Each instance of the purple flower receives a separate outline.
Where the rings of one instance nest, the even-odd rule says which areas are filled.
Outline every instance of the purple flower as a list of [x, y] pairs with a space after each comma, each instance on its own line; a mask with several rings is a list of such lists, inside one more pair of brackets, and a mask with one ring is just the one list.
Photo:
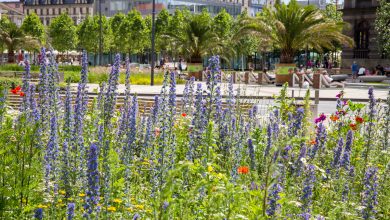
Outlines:
[[133, 220], [137, 220], [141, 217], [140, 216], [137, 212], [135, 215], [134, 213]]
[[67, 220], [72, 220], [74, 218], [75, 204], [76, 203], [69, 203], [67, 209]]
[[322, 113], [319, 117], [315, 119], [315, 123], [317, 124], [318, 123], [326, 120], [326, 117], [324, 113]]
[[88, 155], [87, 168], [87, 177], [88, 181], [87, 190], [86, 203], [86, 207], [88, 214], [92, 214], [92, 213], [96, 207], [99, 201], [99, 197], [100, 193], [99, 192], [100, 188], [99, 183], [98, 159], [98, 146], [94, 143], [92, 143], [89, 150]]
[[316, 155], [318, 150], [324, 150], [325, 146], [326, 138], [327, 138], [327, 134], [326, 129], [323, 123], [319, 123], [316, 130], [316, 136], [315, 143], [313, 147], [310, 152], [310, 158], [313, 159], [314, 159]]
[[303, 193], [301, 199], [303, 203], [302, 208], [303, 212], [309, 214], [311, 213], [311, 208], [312, 200], [314, 185], [316, 180], [315, 171], [315, 167], [312, 165], [308, 165], [307, 169], [306, 176], [304, 183]]
[[346, 143], [342, 158], [341, 165], [347, 170], [349, 169], [351, 153], [352, 148], [351, 150], [353, 139], [353, 134], [352, 130], [349, 130], [347, 134], [346, 141]]
[[271, 148], [272, 142], [272, 128], [270, 123], [267, 127], [267, 143], [264, 153], [264, 157], [267, 157], [269, 154]]
[[43, 219], [43, 209], [41, 208], [37, 208], [36, 210], [35, 208], [34, 214], [34, 218], [41, 220]]
[[377, 211], [376, 211], [375, 207], [378, 203], [378, 192], [377, 190], [378, 186], [377, 173], [378, 169], [377, 168], [369, 167], [366, 172], [365, 174], [364, 181], [364, 185], [363, 204], [364, 208], [362, 212], [363, 218], [364, 219], [374, 219]]
[[258, 190], [259, 188], [259, 186], [253, 181], [252, 181], [250, 186], [250, 190]]
[[338, 169], [340, 165], [340, 161], [342, 152], [343, 146], [344, 143], [343, 138], [340, 138], [337, 145], [334, 150], [333, 153], [334, 151], [332, 166], [334, 169]]
[[164, 200], [163, 205], [162, 207], [164, 211], [168, 208], [169, 204], [169, 202], [165, 201]]
[[270, 216], [274, 216], [279, 208], [280, 206], [280, 204], [278, 204], [278, 200], [280, 199], [280, 195], [278, 194], [282, 191], [282, 187], [278, 184], [280, 183], [274, 183], [271, 188], [270, 191], [271, 191], [269, 197], [267, 198], [268, 202], [268, 208], [266, 211], [267, 215]]
[[250, 160], [250, 168], [251, 170], [255, 170], [255, 154], [253, 145], [252, 140], [253, 139], [248, 139], [248, 148]]

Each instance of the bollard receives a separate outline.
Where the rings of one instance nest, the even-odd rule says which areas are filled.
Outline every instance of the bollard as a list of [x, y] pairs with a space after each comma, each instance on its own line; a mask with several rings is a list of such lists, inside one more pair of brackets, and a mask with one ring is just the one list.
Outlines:
[[319, 91], [317, 88], [315, 91], [315, 104], [319, 104]]

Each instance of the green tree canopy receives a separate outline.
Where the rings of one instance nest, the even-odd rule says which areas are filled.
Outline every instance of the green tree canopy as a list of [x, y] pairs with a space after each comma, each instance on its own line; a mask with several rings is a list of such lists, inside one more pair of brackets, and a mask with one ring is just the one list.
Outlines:
[[299, 50], [307, 47], [312, 48], [320, 52], [325, 48], [330, 49], [335, 48], [335, 43], [344, 44], [351, 46], [353, 45], [353, 39], [343, 34], [342, 30], [345, 25], [345, 23], [327, 19], [316, 7], [311, 5], [303, 7], [298, 4], [295, 0], [293, 0], [288, 4], [275, 5], [275, 9], [265, 8], [261, 14], [255, 18], [250, 18], [251, 22], [246, 22], [245, 26], [242, 30], [246, 33], [256, 32], [268, 41], [272, 42], [275, 46], [281, 50], [281, 63], [292, 63], [294, 58], [295, 53]]
[[120, 33], [122, 37], [123, 35], [123, 48], [128, 52], [131, 54], [142, 52], [145, 47], [147, 43], [148, 37], [148, 33], [145, 22], [142, 17], [140, 13], [136, 10], [131, 10], [128, 14], [125, 19], [122, 23], [120, 29]]
[[24, 33], [24, 34], [34, 37], [44, 44], [45, 40], [45, 29], [41, 21], [38, 16], [34, 13], [33, 13], [26, 16], [22, 24], [21, 28]]
[[[98, 15], [97, 15], [93, 17], [88, 17], [78, 26], [77, 33], [79, 41], [79, 47], [88, 51], [93, 52], [96, 54], [99, 50], [99, 45], [100, 39], [99, 41], [100, 27], [100, 19]], [[110, 28], [107, 20], [105, 16], [102, 16], [103, 44], [103, 51], [109, 51], [110, 43]]]
[[109, 21], [110, 27], [112, 34], [112, 49], [117, 52], [125, 52], [123, 48], [123, 40], [121, 30], [120, 28], [126, 17], [123, 13], [116, 13]]
[[61, 52], [66, 52], [64, 51], [75, 49], [77, 44], [77, 40], [76, 25], [75, 27], [73, 20], [66, 14], [64, 13], [59, 16], [55, 18], [54, 18], [49, 27], [49, 32], [50, 42], [55, 49]]
[[389, 56], [390, 54], [390, 7], [390, 3], [385, 0], [380, 0], [380, 5], [377, 10], [377, 17], [375, 23], [375, 28], [378, 34], [378, 42], [380, 46], [380, 48], [383, 53], [384, 54]]
[[233, 19], [231, 15], [227, 13], [225, 9], [222, 9], [213, 19], [213, 30], [216, 32], [218, 36], [222, 38], [228, 36], [230, 33], [231, 35], [231, 31], [233, 24]]

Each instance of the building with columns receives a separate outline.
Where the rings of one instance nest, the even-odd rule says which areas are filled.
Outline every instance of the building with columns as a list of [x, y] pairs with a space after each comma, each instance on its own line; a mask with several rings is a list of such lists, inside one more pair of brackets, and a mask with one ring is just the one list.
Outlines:
[[344, 0], [343, 18], [345, 22], [349, 23], [350, 27], [344, 33], [354, 39], [355, 44], [353, 48], [343, 48], [342, 59], [342, 68], [349, 68], [354, 60], [361, 66], [365, 66], [367, 68], [372, 68], [379, 64], [383, 66], [390, 64], [390, 60], [383, 57], [380, 53], [376, 38], [377, 34], [375, 30], [374, 24], [376, 17], [376, 10], [379, 4], [378, 0]]
[[44, 25], [50, 25], [52, 19], [56, 17], [62, 13], [67, 13], [74, 21], [77, 25], [79, 23], [88, 16], [92, 16], [94, 13], [94, 0], [24, 0], [24, 14], [27, 15], [34, 13], [38, 15]]
[[24, 18], [23, 9], [23, 4], [19, 1], [9, 1], [5, 2], [0, 2], [0, 18], [1, 20], [1, 16], [6, 16], [14, 23], [18, 26], [21, 26], [22, 23]]

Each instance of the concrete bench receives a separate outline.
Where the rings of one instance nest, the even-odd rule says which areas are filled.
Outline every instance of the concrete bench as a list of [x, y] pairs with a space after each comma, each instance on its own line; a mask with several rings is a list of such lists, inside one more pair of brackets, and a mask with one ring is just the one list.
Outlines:
[[359, 76], [358, 79], [362, 82], [375, 82], [379, 83], [387, 79], [387, 77], [385, 76]]
[[345, 81], [348, 77], [348, 75], [346, 74], [337, 74], [335, 75], [331, 75], [331, 77], [333, 80], [334, 81]]

